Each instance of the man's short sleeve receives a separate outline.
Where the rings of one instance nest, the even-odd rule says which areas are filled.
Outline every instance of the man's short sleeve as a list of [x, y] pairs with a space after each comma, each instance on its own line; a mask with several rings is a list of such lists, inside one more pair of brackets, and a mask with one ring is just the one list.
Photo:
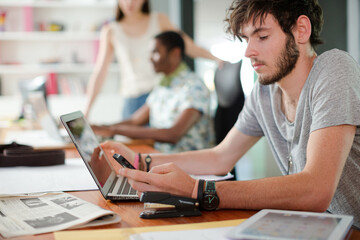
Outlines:
[[320, 71], [311, 73], [316, 80], [310, 87], [311, 87], [312, 94], [309, 95], [311, 104], [312, 118], [311, 131], [327, 127], [345, 124], [356, 125], [360, 125], [360, 73], [359, 66], [348, 54], [338, 51], [331, 51], [325, 60], [320, 63], [325, 65], [324, 66]]
[[194, 80], [192, 80], [194, 84], [189, 84], [189, 88], [188, 86], [183, 94], [183, 95], [181, 103], [178, 110], [183, 111], [187, 109], [192, 108], [193, 108], [199, 111], [203, 114], [209, 115], [210, 105], [210, 95], [209, 91], [205, 85], [198, 79]]

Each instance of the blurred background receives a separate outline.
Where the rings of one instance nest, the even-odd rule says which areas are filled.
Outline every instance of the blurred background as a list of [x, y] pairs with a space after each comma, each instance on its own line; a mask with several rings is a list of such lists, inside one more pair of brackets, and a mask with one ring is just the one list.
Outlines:
[[[57, 119], [59, 115], [77, 110], [83, 110], [85, 105], [85, 90], [97, 55], [99, 42], [99, 28], [114, 18], [116, 0], [0, 0], [0, 127], [7, 127], [24, 112], [23, 101], [26, 91], [36, 89], [45, 91], [48, 105], [53, 116]], [[224, 22], [226, 11], [232, 0], [150, 0], [151, 8], [156, 12], [166, 13], [172, 22], [193, 38], [196, 43], [208, 49], [217, 57], [233, 63], [243, 60], [241, 71], [241, 83], [246, 97], [251, 91], [256, 77], [248, 60], [244, 58], [246, 44], [234, 39], [225, 33], [226, 26]], [[329, 49], [336, 48], [349, 52], [359, 63], [360, 59], [360, 0], [319, 0], [324, 12], [325, 21], [322, 36], [325, 43], [316, 50], [319, 54]], [[121, 100], [118, 96], [119, 82], [119, 72], [114, 59], [105, 84], [89, 118], [92, 123], [103, 124], [120, 121]], [[280, 175], [264, 138], [237, 165], [237, 179], [259, 178]], [[217, 105], [214, 82], [216, 66], [213, 62], [201, 59], [187, 61], [197, 74], [202, 77], [208, 87], [213, 93], [213, 104], [214, 112]], [[28, 81], [33, 81], [31, 86]]]

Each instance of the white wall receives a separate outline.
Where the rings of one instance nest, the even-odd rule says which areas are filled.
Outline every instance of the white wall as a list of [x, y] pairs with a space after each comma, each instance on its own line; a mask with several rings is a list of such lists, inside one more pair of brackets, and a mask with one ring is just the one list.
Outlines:
[[348, 47], [348, 51], [360, 64], [360, 10], [360, 0], [347, 0], [347, 21], [348, 25], [347, 26], [347, 30], [348, 35], [347, 37], [348, 41], [347, 43]]

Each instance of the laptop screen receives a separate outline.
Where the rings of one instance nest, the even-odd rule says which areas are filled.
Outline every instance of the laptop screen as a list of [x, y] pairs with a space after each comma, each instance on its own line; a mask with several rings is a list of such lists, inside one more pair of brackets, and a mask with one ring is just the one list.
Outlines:
[[42, 92], [30, 92], [27, 97], [28, 101], [31, 105], [36, 116], [36, 118], [43, 130], [45, 130], [52, 139], [57, 141], [60, 144], [64, 144], [65, 142], [63, 138], [61, 136], [57, 125], [56, 122], [51, 115], [46, 104], [44, 96]]
[[105, 187], [104, 186], [109, 177], [112, 172], [112, 167], [111, 169], [110, 164], [107, 160], [105, 155], [96, 138], [96, 137], [88, 123], [87, 123], [83, 117], [78, 118], [65, 122], [73, 138], [75, 144], [79, 152], [83, 159], [96, 177], [101, 187]]

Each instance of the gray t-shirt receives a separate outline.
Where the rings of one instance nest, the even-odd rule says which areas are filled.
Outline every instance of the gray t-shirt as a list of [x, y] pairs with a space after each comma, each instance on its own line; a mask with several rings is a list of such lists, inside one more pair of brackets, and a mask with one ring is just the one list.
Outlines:
[[[235, 125], [238, 130], [247, 135], [254, 136], [262, 136], [266, 137], [282, 174], [302, 172], [306, 163], [306, 150], [310, 133], [321, 128], [346, 124], [357, 126], [355, 138], [351, 150], [344, 167], [342, 175], [328, 211], [335, 214], [345, 214], [354, 216], [354, 225], [360, 228], [360, 66], [348, 53], [335, 49], [326, 52], [317, 57], [300, 95], [294, 123], [290, 123], [281, 110], [281, 91], [277, 84], [265, 86], [257, 82], [250, 96], [246, 99], [244, 107]], [[288, 158], [290, 150], [293, 163], [288, 170]]]

